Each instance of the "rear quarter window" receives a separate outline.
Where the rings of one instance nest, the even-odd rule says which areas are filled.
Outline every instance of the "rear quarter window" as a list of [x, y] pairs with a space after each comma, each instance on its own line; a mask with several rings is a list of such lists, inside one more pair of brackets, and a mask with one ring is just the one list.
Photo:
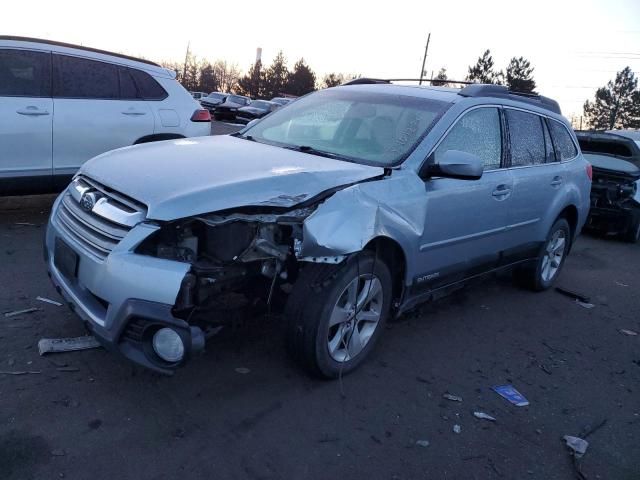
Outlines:
[[573, 140], [566, 127], [562, 124], [554, 120], [548, 120], [551, 136], [558, 160], [562, 161], [571, 159], [577, 156], [578, 152]]
[[162, 86], [148, 73], [137, 69], [128, 69], [132, 76], [138, 89], [139, 98], [146, 100], [164, 100], [168, 95]]

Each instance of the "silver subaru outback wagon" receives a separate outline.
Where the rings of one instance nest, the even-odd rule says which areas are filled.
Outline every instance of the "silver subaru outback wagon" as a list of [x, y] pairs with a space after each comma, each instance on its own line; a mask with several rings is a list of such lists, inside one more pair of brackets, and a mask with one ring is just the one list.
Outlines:
[[148, 368], [170, 374], [204, 348], [206, 327], [231, 321], [234, 308], [257, 304], [282, 309], [288, 350], [310, 373], [330, 378], [353, 370], [365, 359], [384, 330], [385, 321], [474, 277], [505, 268], [514, 268], [516, 279], [536, 291], [551, 287], [588, 215], [591, 170], [556, 102], [545, 97], [517, 95], [500, 86], [473, 85], [460, 89], [403, 86], [359, 80], [360, 85], [347, 85], [316, 92], [293, 102], [234, 135], [169, 141], [114, 150], [88, 161], [54, 204], [47, 231], [45, 254], [49, 274], [57, 289], [101, 344]]

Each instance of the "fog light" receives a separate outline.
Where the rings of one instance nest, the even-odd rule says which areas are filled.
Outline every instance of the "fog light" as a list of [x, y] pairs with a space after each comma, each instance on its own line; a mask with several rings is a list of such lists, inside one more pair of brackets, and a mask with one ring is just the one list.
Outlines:
[[152, 342], [153, 348], [157, 355], [164, 360], [168, 362], [173, 363], [180, 361], [184, 355], [184, 344], [179, 334], [172, 329], [168, 328], [161, 328], [154, 334]]

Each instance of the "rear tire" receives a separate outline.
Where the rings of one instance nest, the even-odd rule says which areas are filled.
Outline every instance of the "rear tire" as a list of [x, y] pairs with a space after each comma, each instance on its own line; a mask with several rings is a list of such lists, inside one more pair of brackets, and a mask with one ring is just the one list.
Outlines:
[[561, 217], [552, 226], [543, 245], [540, 250], [537, 259], [528, 264], [519, 267], [514, 271], [514, 275], [518, 283], [525, 287], [535, 291], [542, 291], [551, 287], [559, 275], [568, 254], [571, 243], [571, 229], [566, 219]]
[[383, 261], [369, 252], [363, 252], [340, 265], [308, 264], [301, 272], [290, 295], [285, 309], [287, 349], [294, 359], [311, 374], [326, 378], [334, 378], [354, 370], [369, 354], [384, 328], [390, 309], [392, 289], [392, 279], [389, 269]]

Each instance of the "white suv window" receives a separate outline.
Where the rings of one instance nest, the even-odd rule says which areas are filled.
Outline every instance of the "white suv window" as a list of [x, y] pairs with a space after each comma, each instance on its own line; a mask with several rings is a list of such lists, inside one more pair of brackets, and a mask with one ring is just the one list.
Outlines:
[[108, 63], [64, 55], [54, 55], [54, 97], [71, 98], [114, 99], [119, 98], [119, 89], [118, 70], [116, 66]]
[[51, 96], [50, 81], [50, 53], [13, 49], [0, 49], [0, 96], [25, 97], [47, 97]]
[[436, 161], [438, 155], [450, 150], [457, 150], [473, 154], [483, 160], [485, 170], [499, 169], [501, 165], [502, 145], [501, 123], [498, 109], [494, 107], [484, 107], [475, 109], [465, 114], [460, 118], [435, 151]]

